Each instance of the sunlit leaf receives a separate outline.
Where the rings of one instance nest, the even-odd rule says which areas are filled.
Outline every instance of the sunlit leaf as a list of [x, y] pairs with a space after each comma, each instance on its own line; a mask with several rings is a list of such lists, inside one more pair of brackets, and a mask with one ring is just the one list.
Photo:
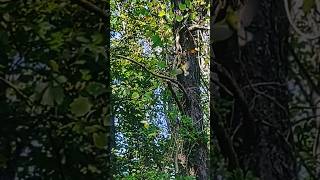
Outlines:
[[134, 92], [133, 92], [131, 97], [134, 99], [138, 99], [140, 95], [138, 94], [140, 93]]
[[191, 1], [189, 0], [185, 0], [185, 3], [188, 8], [192, 8], [193, 7]]
[[183, 16], [179, 15], [177, 15], [176, 18], [177, 21], [180, 22], [183, 20]]
[[159, 17], [162, 17], [166, 15], [166, 12], [162, 10], [162, 11], [159, 12]]
[[186, 4], [180, 3], [179, 4], [179, 9], [182, 11], [186, 10]]
[[145, 129], [149, 128], [149, 123], [147, 121], [143, 120], [139, 122], [142, 123], [144, 127], [145, 128], [147, 128]]

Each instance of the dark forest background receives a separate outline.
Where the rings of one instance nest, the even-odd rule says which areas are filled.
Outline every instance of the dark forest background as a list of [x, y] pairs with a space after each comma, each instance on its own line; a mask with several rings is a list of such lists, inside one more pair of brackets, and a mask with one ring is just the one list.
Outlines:
[[320, 2], [316, 0], [165, 0], [46, 0], [0, 0], [0, 180], [70, 179], [145, 179], [254, 180], [313, 180], [320, 179], [320, 90], [319, 86], [320, 50]]

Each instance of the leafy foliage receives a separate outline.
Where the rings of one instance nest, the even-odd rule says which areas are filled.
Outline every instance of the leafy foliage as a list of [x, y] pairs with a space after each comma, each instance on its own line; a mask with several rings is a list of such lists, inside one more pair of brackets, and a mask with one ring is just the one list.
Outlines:
[[[116, 135], [116, 139], [115, 158], [116, 158], [115, 173], [115, 178], [136, 179], [146, 178], [153, 179], [165, 179], [174, 178], [188, 179], [183, 172], [181, 178], [176, 172], [174, 158], [176, 155], [176, 151], [180, 145], [178, 139], [184, 139], [192, 137], [191, 141], [197, 141], [197, 138], [203, 138], [207, 144], [209, 137], [197, 135], [189, 118], [182, 116], [174, 102], [172, 95], [167, 88], [167, 83], [162, 79], [153, 75], [150, 71], [176, 79], [175, 74], [172, 73], [173, 52], [174, 40], [173, 25], [175, 21], [183, 20], [193, 13], [194, 19], [197, 15], [197, 7], [203, 1], [188, 1], [184, 4], [179, 5], [181, 11], [190, 11], [190, 14], [184, 16], [175, 16], [172, 3], [168, 0], [156, 1], [130, 0], [125, 2], [111, 1], [111, 32], [112, 36], [111, 41], [112, 73], [113, 80], [112, 93], [114, 101], [114, 107]], [[119, 57], [118, 55], [125, 56], [143, 64], [146, 68], [145, 69], [136, 64]], [[180, 119], [180, 129], [177, 128], [178, 124], [177, 119]], [[178, 93], [179, 98], [183, 95]]]
[[[44, 177], [48, 179], [106, 179], [109, 175], [110, 162], [105, 160], [109, 157], [108, 150], [108, 136], [107, 129], [110, 124], [107, 120], [110, 107], [108, 105], [110, 90], [107, 83], [110, 77], [106, 68], [108, 60], [105, 50], [108, 40], [105, 31], [106, 23], [96, 14], [72, 1], [28, 1], [9, 1], [1, 2], [0, 8], [1, 14], [0, 24], [1, 60], [0, 81], [1, 85], [1, 128], [0, 149], [1, 165], [0, 176], [15, 176], [20, 179], [32, 179]], [[102, 8], [106, 5], [101, 0], [96, 6]]]

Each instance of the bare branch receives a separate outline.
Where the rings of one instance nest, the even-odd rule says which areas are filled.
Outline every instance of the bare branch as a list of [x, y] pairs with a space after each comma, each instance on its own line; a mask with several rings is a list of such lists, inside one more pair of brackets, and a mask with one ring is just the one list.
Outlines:
[[181, 103], [178, 98], [176, 93], [173, 88], [171, 82], [167, 82], [168, 87], [173, 97], [176, 102], [179, 109], [181, 113], [185, 115], [185, 112]]
[[203, 26], [199, 25], [192, 25], [188, 27], [189, 32], [190, 31], [199, 30], [210, 30], [210, 27]]

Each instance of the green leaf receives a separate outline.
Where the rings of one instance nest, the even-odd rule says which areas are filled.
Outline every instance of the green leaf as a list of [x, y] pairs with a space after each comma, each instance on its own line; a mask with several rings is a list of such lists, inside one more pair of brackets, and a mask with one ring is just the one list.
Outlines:
[[82, 75], [82, 79], [85, 80], [90, 80], [91, 78], [90, 71], [89, 70], [85, 70], [81, 69], [80, 71]]
[[89, 43], [90, 41], [86, 38], [83, 36], [77, 36], [76, 39], [77, 41], [85, 43]]
[[197, 13], [196, 12], [192, 12], [190, 15], [191, 20], [195, 20], [197, 16]]
[[0, 154], [0, 168], [6, 168], [7, 164], [8, 158], [2, 154]]
[[144, 128], [148, 129], [150, 125], [149, 124], [147, 121], [143, 120], [139, 122], [143, 124]]
[[91, 164], [88, 165], [88, 170], [92, 172], [92, 173], [96, 173], [100, 174], [101, 172], [97, 167]]
[[54, 104], [54, 98], [52, 90], [52, 87], [50, 86], [48, 86], [45, 91], [42, 97], [41, 104], [44, 105], [53, 106]]
[[84, 115], [89, 112], [92, 106], [92, 105], [87, 97], [79, 97], [75, 99], [74, 100], [70, 105], [70, 109], [73, 114], [79, 117]]
[[103, 35], [99, 33], [94, 33], [96, 34], [91, 35], [91, 38], [94, 43], [94, 44], [98, 44], [102, 43], [104, 38], [103, 39]]
[[186, 4], [180, 3], [179, 4], [179, 9], [182, 11], [186, 10]]
[[173, 12], [170, 12], [170, 11], [166, 14], [166, 18], [168, 22], [172, 22], [174, 20], [174, 16]]
[[94, 145], [98, 148], [103, 149], [107, 144], [107, 135], [105, 133], [101, 133], [102, 132], [98, 133], [93, 133], [93, 137]]
[[52, 60], [49, 60], [49, 65], [53, 71], [58, 72], [59, 70], [59, 65], [56, 61]]
[[152, 36], [153, 47], [161, 46], [162, 44], [161, 39], [158, 34], [156, 34]]
[[133, 98], [131, 99], [138, 99], [140, 95], [138, 94], [140, 93], [134, 92], [133, 92], [131, 97]]
[[107, 92], [107, 90], [104, 84], [96, 82], [90, 82], [86, 89], [89, 94], [94, 96], [96, 97], [106, 92]]
[[163, 61], [159, 61], [158, 64], [158, 66], [162, 69], [166, 67], [166, 63]]
[[180, 22], [183, 20], [183, 16], [179, 15], [177, 15], [176, 18], [177, 21]]
[[91, 133], [97, 132], [99, 130], [103, 130], [105, 129], [101, 126], [96, 124], [97, 125], [93, 125], [91, 126], [85, 127], [85, 131]]
[[86, 63], [86, 61], [84, 60], [78, 60], [73, 63], [74, 64], [81, 65]]
[[62, 104], [62, 103], [64, 99], [64, 92], [62, 88], [62, 87], [59, 86], [57, 87], [52, 88], [52, 96], [54, 97], [54, 101], [59, 105]]
[[302, 8], [305, 13], [309, 13], [314, 6], [315, 8], [315, 0], [304, 0], [303, 3], [303, 4]]
[[2, 47], [6, 47], [8, 44], [8, 36], [7, 32], [1, 30], [0, 33], [0, 44]]
[[141, 14], [145, 16], [149, 15], [149, 11], [147, 9], [143, 8], [141, 10]]
[[186, 6], [190, 9], [193, 7], [191, 1], [189, 0], [185, 0], [185, 2]]
[[149, 136], [147, 137], [154, 138], [159, 134], [157, 132], [153, 132], [147, 135]]
[[166, 15], [166, 12], [163, 10], [162, 9], [159, 13], [159, 17], [162, 17]]
[[149, 91], [145, 93], [144, 96], [146, 99], [151, 99], [152, 97], [152, 92]]
[[58, 76], [56, 80], [60, 83], [64, 83], [67, 82], [67, 78], [65, 76], [61, 75], [59, 76]]

